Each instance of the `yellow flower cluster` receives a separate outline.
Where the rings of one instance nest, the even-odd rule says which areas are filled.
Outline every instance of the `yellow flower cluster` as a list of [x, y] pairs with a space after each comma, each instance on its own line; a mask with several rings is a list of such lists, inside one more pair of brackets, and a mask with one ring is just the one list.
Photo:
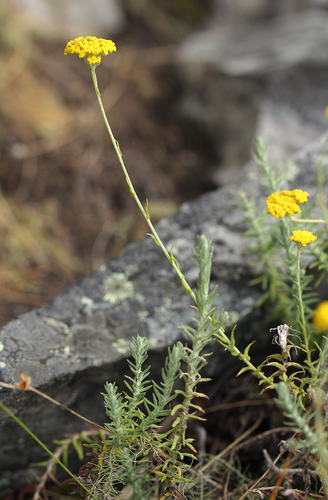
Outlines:
[[317, 239], [317, 236], [314, 236], [312, 232], [305, 230], [295, 230], [297, 231], [292, 231], [293, 235], [293, 236], [290, 237], [290, 240], [300, 244], [305, 247], [306, 246]]
[[101, 56], [105, 56], [114, 51], [116, 51], [116, 47], [113, 41], [95, 37], [96, 36], [89, 36], [85, 37], [79, 37], [72, 40], [68, 42], [64, 51], [64, 55], [74, 54], [78, 55], [80, 58], [84, 58], [90, 66], [96, 66], [100, 64], [101, 60]]
[[328, 300], [322, 302], [316, 307], [312, 320], [313, 325], [319, 330], [324, 330], [328, 329]]
[[269, 196], [266, 201], [267, 209], [266, 213], [269, 214], [278, 219], [285, 216], [286, 212], [290, 215], [294, 215], [296, 213], [302, 213], [298, 205], [303, 203], [307, 201], [308, 193], [299, 189], [292, 190], [294, 191], [285, 190], [278, 193], [274, 193]]

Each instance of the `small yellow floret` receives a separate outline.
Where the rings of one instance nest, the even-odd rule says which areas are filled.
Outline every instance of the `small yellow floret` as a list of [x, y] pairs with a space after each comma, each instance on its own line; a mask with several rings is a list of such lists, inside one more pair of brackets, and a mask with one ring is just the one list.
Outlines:
[[114, 51], [116, 51], [116, 47], [113, 41], [95, 37], [96, 36], [89, 36], [85, 37], [79, 37], [75, 39], [68, 42], [64, 51], [64, 55], [75, 54], [82, 58], [91, 66], [96, 66], [100, 64], [101, 60], [101, 56], [105, 56]]
[[317, 236], [314, 236], [312, 232], [305, 230], [295, 230], [297, 231], [292, 231], [293, 235], [293, 236], [290, 237], [290, 240], [300, 244], [305, 247], [306, 246], [317, 239]]
[[303, 191], [299, 189], [292, 190], [294, 191], [285, 190], [278, 193], [274, 193], [269, 196], [266, 201], [267, 209], [266, 213], [269, 214], [278, 219], [285, 216], [286, 212], [287, 213], [292, 216], [296, 213], [302, 213], [298, 205], [306, 202], [308, 197], [309, 193]]
[[324, 330], [328, 329], [328, 300], [322, 302], [316, 307], [312, 320], [313, 325], [319, 330]]

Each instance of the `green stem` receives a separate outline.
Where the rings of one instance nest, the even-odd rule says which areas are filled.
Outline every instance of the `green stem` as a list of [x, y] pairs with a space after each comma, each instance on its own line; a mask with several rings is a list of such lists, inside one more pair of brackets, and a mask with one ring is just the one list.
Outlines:
[[161, 248], [167, 259], [168, 259], [182, 283], [183, 287], [187, 293], [191, 295], [196, 303], [196, 297], [186, 280], [171, 252], [169, 253], [162, 242], [151, 221], [147, 210], [145, 210], [140, 200], [135, 191], [129, 175], [125, 166], [118, 142], [114, 136], [110, 126], [102, 103], [101, 96], [99, 91], [95, 69], [95, 66], [90, 66], [93, 81], [97, 97], [105, 124], [112, 143], [116, 153], [132, 196], [135, 200], [149, 227], [151, 231], [154, 240]]
[[256, 377], [261, 379], [271, 386], [272, 380], [268, 377], [261, 371], [256, 368], [249, 360], [247, 356], [240, 351], [234, 344], [225, 334], [225, 333], [220, 331], [218, 334], [213, 335], [218, 338], [218, 340], [225, 348], [225, 350], [228, 350], [232, 355], [237, 357], [245, 363], [251, 370]]
[[290, 220], [294, 222], [303, 223], [327, 223], [327, 220], [319, 219], [299, 219], [295, 217], [291, 216], [290, 215]]
[[99, 500], [73, 475], [67, 468], [37, 437], [18, 417], [14, 414], [0, 401], [0, 408], [4, 411], [22, 427], [40, 446], [59, 464], [77, 483], [95, 500]]
[[300, 264], [301, 248], [302, 248], [301, 244], [296, 245], [298, 249], [297, 262], [296, 281], [298, 292], [298, 296], [300, 313], [301, 319], [300, 323], [301, 323], [302, 332], [304, 336], [304, 344], [306, 349], [307, 355], [307, 359], [310, 366], [311, 364], [311, 357], [309, 345], [309, 340], [307, 334], [306, 322], [305, 318], [303, 300], [302, 296], [301, 279], [301, 271]]

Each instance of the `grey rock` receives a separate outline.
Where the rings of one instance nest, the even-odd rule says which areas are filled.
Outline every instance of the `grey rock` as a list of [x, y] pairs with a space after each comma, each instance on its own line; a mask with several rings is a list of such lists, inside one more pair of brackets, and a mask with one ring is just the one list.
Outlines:
[[[271, 146], [268, 150], [275, 159], [281, 161], [304, 145], [312, 141], [327, 129], [327, 120], [323, 114], [328, 101], [328, 88], [326, 84], [328, 75], [328, 10], [316, 8], [287, 13], [268, 19], [260, 19], [250, 22], [223, 22], [220, 16], [213, 20], [208, 28], [192, 35], [183, 42], [179, 50], [177, 67], [182, 81], [183, 91], [179, 110], [183, 117], [196, 123], [211, 137], [218, 164], [227, 169], [244, 165], [250, 155], [252, 141], [255, 135], [262, 135]], [[222, 183], [226, 172], [217, 172], [217, 182]]]
[[[9, 383], [16, 383], [21, 372], [28, 372], [35, 387], [99, 424], [106, 422], [101, 394], [105, 381], [116, 381], [122, 388], [122, 379], [127, 370], [127, 358], [132, 337], [139, 335], [147, 338], [151, 347], [149, 358], [152, 376], [158, 378], [168, 346], [179, 339], [186, 340], [178, 326], [184, 323], [190, 324], [190, 299], [184, 292], [170, 265], [152, 239], [148, 237], [131, 245], [123, 255], [103, 266], [99, 270], [40, 308], [11, 321], [0, 329], [0, 380]], [[212, 283], [219, 285], [219, 295], [215, 305], [231, 312], [231, 325], [238, 323], [235, 339], [241, 348], [251, 341], [257, 339], [256, 345], [262, 346], [271, 341], [270, 332], [263, 328], [262, 312], [255, 306], [260, 293], [248, 284], [253, 272], [251, 255], [244, 253], [248, 243], [242, 236], [243, 227], [235, 223], [241, 218], [231, 207], [232, 192], [242, 188], [253, 193], [261, 189], [256, 178], [241, 177], [227, 189], [221, 189], [184, 204], [176, 215], [159, 223], [157, 229], [168, 248], [174, 243], [174, 252], [187, 279], [194, 288], [198, 270], [190, 258], [190, 248], [196, 246], [198, 233], [213, 239], [214, 253]], [[54, 438], [60, 438], [66, 433], [79, 431], [85, 424], [65, 411], [29, 392], [1, 388], [0, 399], [49, 446]], [[41, 449], [8, 417], [1, 412], [0, 425], [0, 488], [19, 483], [29, 478], [28, 464], [42, 458]], [[315, 163], [323, 147], [324, 137], [299, 154], [296, 160], [299, 172], [294, 186], [314, 193], [316, 184]], [[213, 378], [224, 371], [232, 358], [215, 343], [211, 348], [214, 352], [207, 370]]]
[[64, 0], [58, 0], [54, 2], [50, 0], [10, 0], [10, 4], [18, 8], [21, 15], [24, 15], [24, 24], [35, 30], [39, 34], [61, 40], [66, 40], [81, 36], [93, 35], [102, 36], [106, 34], [114, 35], [120, 32], [124, 26], [125, 22], [125, 16], [124, 11], [120, 3], [116, 0], [94, 0], [91, 2], [87, 0], [71, 0], [68, 2]]
[[235, 22], [259, 18], [275, 16], [287, 12], [310, 8], [316, 6], [322, 6], [327, 5], [327, 0], [277, 0], [273, 2], [270, 0], [214, 0], [214, 7], [217, 13], [226, 18], [233, 19]]
[[275, 70], [287, 68], [300, 63], [323, 64], [327, 63], [328, 29], [327, 23], [328, 13], [319, 9], [314, 9], [295, 13], [285, 14], [264, 22], [259, 21], [237, 25], [230, 23], [221, 25], [218, 23], [203, 31], [190, 35], [180, 48], [180, 56], [182, 63], [209, 64], [226, 74], [232, 76], [265, 75]]

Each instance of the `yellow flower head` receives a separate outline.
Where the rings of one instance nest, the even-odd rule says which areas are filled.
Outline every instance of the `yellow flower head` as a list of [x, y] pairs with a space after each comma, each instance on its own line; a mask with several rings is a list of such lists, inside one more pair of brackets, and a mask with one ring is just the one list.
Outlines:
[[266, 213], [269, 214], [278, 219], [285, 216], [286, 212], [287, 213], [292, 216], [296, 213], [302, 213], [298, 205], [303, 203], [307, 201], [308, 193], [299, 189], [292, 190], [294, 191], [285, 190], [278, 193], [274, 193], [269, 196], [266, 201], [267, 209]]
[[321, 302], [316, 308], [313, 315], [312, 320], [313, 325], [319, 330], [324, 330], [328, 329], [328, 300]]
[[64, 55], [73, 54], [77, 54], [80, 58], [84, 58], [89, 66], [96, 66], [100, 64], [101, 60], [101, 56], [105, 56], [114, 51], [116, 51], [116, 47], [114, 42], [110, 40], [107, 40], [93, 36], [88, 36], [86, 37], [79, 37], [72, 40], [68, 42], [64, 51]]
[[317, 236], [314, 236], [312, 232], [305, 230], [295, 230], [297, 231], [292, 231], [293, 235], [290, 238], [291, 241], [294, 241], [305, 247], [306, 246], [317, 239]]

